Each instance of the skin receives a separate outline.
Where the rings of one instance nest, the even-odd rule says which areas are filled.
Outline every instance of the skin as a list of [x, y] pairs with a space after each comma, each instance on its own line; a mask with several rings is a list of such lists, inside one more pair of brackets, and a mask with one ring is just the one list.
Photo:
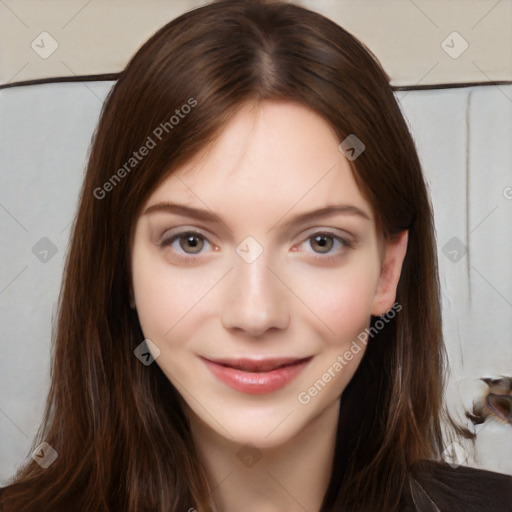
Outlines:
[[[308, 390], [349, 348], [353, 340], [369, 325], [370, 315], [383, 315], [395, 303], [396, 289], [407, 244], [407, 231], [392, 242], [384, 240], [377, 232], [372, 208], [357, 187], [348, 162], [338, 148], [339, 140], [325, 119], [298, 103], [266, 100], [258, 104], [246, 104], [231, 120], [214, 142], [162, 183], [148, 199], [135, 225], [132, 252], [133, 299], [145, 337], [151, 340], [160, 351], [156, 362], [183, 398], [198, 452], [207, 472], [215, 505], [221, 511], [318, 511], [330, 478], [341, 393], [352, 377], [364, 353], [364, 346], [307, 404], [298, 402], [298, 394]], [[199, 356], [210, 358], [244, 357], [257, 359], [275, 357], [313, 357], [300, 374], [285, 387], [267, 394], [253, 395], [234, 390], [213, 376]], [[145, 213], [147, 208], [163, 202], [178, 203], [216, 213], [217, 223], [158, 209]], [[288, 224], [298, 215], [333, 204], [355, 206], [363, 215], [344, 212], [308, 220], [301, 224]], [[264, 251], [249, 264], [235, 250], [250, 235]], [[201, 233], [188, 244], [188, 235], [172, 239], [174, 235], [192, 230]], [[329, 233], [317, 243], [316, 234]], [[248, 454], [256, 464], [242, 457]]]

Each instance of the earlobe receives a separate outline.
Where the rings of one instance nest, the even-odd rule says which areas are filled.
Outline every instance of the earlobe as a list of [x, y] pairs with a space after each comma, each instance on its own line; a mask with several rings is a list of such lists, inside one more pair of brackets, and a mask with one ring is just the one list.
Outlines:
[[402, 266], [407, 251], [408, 235], [408, 231], [406, 230], [397, 235], [391, 240], [385, 242], [384, 256], [376, 292], [373, 300], [371, 312], [372, 316], [380, 316], [386, 313], [395, 304], [397, 286], [400, 278]]

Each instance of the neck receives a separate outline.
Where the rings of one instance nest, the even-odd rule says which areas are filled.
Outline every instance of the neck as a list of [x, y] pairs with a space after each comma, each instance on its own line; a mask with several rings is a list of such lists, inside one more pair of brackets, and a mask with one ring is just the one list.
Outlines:
[[190, 418], [191, 432], [200, 458], [205, 468], [211, 490], [212, 500], [218, 512], [279, 512], [285, 510], [289, 512], [319, 512], [331, 477], [335, 447], [339, 410], [339, 399], [295, 437], [281, 445], [263, 449], [235, 443], [214, 431], [192, 414]]

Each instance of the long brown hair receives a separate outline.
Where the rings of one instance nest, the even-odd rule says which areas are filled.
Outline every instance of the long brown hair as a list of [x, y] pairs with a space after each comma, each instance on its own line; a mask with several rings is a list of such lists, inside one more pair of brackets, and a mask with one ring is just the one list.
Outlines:
[[[396, 297], [403, 310], [369, 341], [367, 351], [353, 379], [342, 394], [334, 468], [321, 511], [396, 510], [412, 464], [420, 459], [438, 459], [442, 449], [441, 412], [445, 356], [442, 339], [439, 289], [432, 212], [416, 149], [389, 83], [389, 79], [373, 54], [348, 32], [325, 17], [290, 3], [258, 0], [222, 0], [187, 13], [167, 24], [148, 40], [134, 56], [107, 97], [93, 141], [64, 274], [54, 348], [50, 390], [43, 424], [33, 446], [45, 440], [58, 452], [58, 458], [45, 470], [30, 459], [3, 492], [7, 511], [158, 511], [211, 510], [207, 479], [197, 456], [177, 392], [156, 364], [145, 366], [132, 354], [143, 338], [136, 313], [130, 306], [130, 243], [134, 223], [144, 202], [161, 181], [215, 138], [232, 116], [247, 100], [288, 99], [310, 107], [331, 125], [341, 141], [353, 133], [365, 144], [365, 150], [351, 165], [361, 191], [373, 207], [381, 233], [388, 237], [408, 228], [409, 242]], [[143, 146], [149, 149], [144, 157], [133, 155]]]

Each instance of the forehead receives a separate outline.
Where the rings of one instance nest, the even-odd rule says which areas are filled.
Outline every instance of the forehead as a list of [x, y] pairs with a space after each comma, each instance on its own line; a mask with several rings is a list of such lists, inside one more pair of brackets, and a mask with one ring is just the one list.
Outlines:
[[214, 211], [250, 211], [262, 216], [282, 217], [284, 213], [292, 209], [300, 211], [310, 208], [318, 208], [337, 203], [351, 204], [367, 211], [371, 216], [371, 207], [362, 195], [354, 179], [349, 163], [338, 149], [339, 141], [331, 126], [318, 114], [299, 103], [268, 100], [255, 104], [245, 104], [230, 120], [215, 141], [165, 180], [154, 192], [148, 202], [177, 201], [191, 205], [210, 208]]

